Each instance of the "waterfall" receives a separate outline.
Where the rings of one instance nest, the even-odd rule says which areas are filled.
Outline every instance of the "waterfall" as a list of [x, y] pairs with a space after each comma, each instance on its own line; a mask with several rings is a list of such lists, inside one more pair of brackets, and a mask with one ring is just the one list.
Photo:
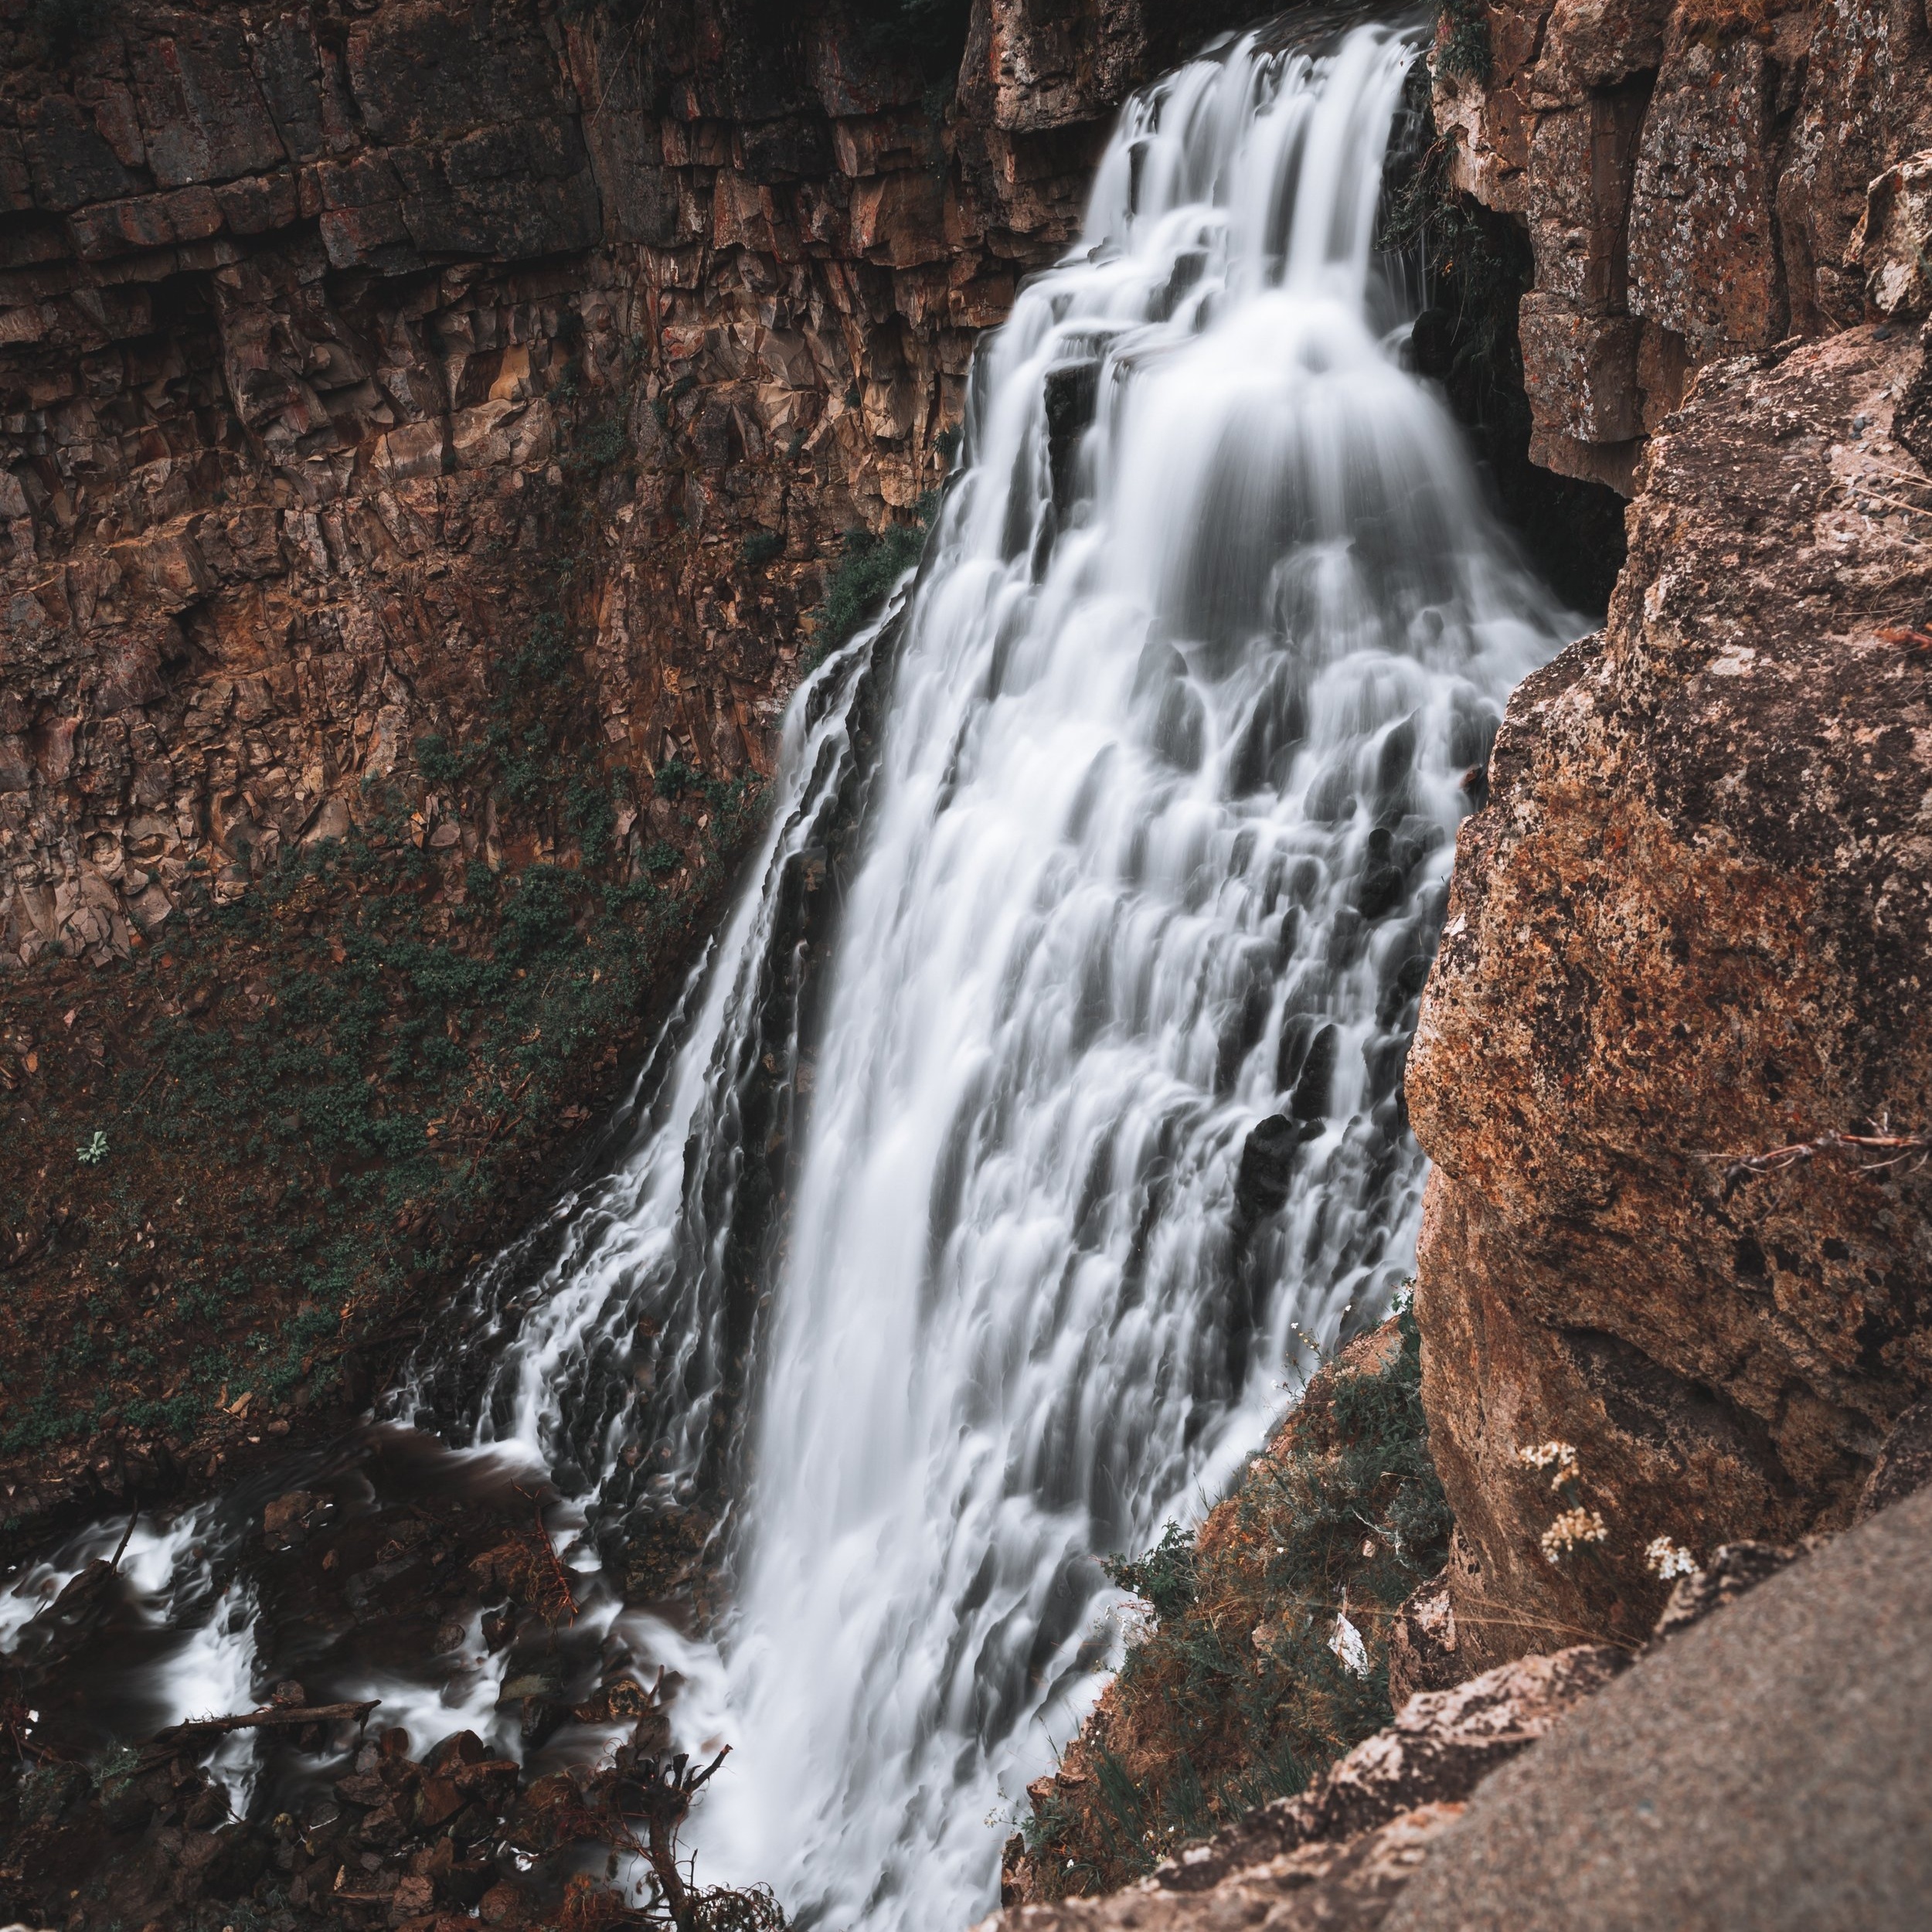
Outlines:
[[[974, 364], [962, 464], [901, 611], [821, 670], [792, 716], [773, 825], [745, 896], [677, 1028], [632, 1162], [566, 1220], [557, 1254], [497, 1317], [512, 1334], [481, 1406], [481, 1440], [520, 1440], [583, 1492], [590, 1521], [718, 1487], [742, 1491], [730, 1543], [736, 1604], [683, 1721], [739, 1742], [699, 1828], [709, 1870], [767, 1879], [804, 1923], [893, 1929], [964, 1925], [992, 1895], [1004, 1809], [1070, 1726], [1111, 1641], [1096, 1553], [1145, 1543], [1169, 1512], [1188, 1515], [1257, 1439], [1301, 1345], [1375, 1316], [1411, 1259], [1423, 1165], [1402, 1115], [1401, 1063], [1443, 910], [1454, 833], [1509, 689], [1560, 641], [1562, 623], [1491, 526], [1457, 432], [1437, 398], [1402, 369], [1403, 291], [1372, 245], [1384, 162], [1413, 43], [1398, 30], [1362, 26], [1311, 52], [1248, 38], [1182, 69], [1129, 102], [1100, 168], [1080, 246], [1027, 287]], [[807, 940], [797, 915], [830, 853], [837, 878]], [[798, 1011], [810, 955], [816, 1011]]]
[[1379, 1312], [1411, 1259], [1423, 1165], [1401, 1113], [1401, 1061], [1440, 919], [1464, 773], [1485, 757], [1502, 699], [1559, 641], [1558, 621], [1489, 528], [1452, 423], [1399, 361], [1400, 295], [1372, 252], [1383, 162], [1413, 45], [1396, 31], [1362, 26], [1316, 56], [1247, 41], [1183, 68], [1128, 104], [1100, 167], [1080, 248], [1028, 287], [975, 362], [961, 474], [906, 611], [860, 854], [838, 933], [810, 1114], [765, 1348], [724, 1688], [741, 1750], [706, 1835], [815, 1924], [925, 1930], [968, 1921], [992, 1895], [998, 1842], [987, 1819], [1044, 1767], [1104, 1635], [1096, 1553], [1144, 1543], [1257, 1441], [1298, 1331], [1325, 1336]]
[[[1364, 25], [1304, 48], [1252, 35], [1181, 68], [1128, 103], [1100, 167], [1081, 243], [1028, 286], [974, 362], [962, 455], [914, 582], [802, 686], [789, 712], [770, 822], [736, 905], [627, 1104], [628, 1151], [485, 1273], [430, 1341], [398, 1413], [462, 1416], [474, 1450], [546, 1465], [575, 1514], [583, 1648], [677, 1663], [687, 1741], [726, 1735], [739, 1748], [698, 1818], [702, 1876], [770, 1881], [801, 1927], [946, 1932], [988, 1905], [1012, 1803], [1073, 1726], [1117, 1642], [1097, 1554], [1145, 1546], [1169, 1515], [1192, 1518], [1260, 1439], [1298, 1361], [1379, 1314], [1412, 1258], [1423, 1165], [1402, 1112], [1402, 1061], [1443, 913], [1454, 832], [1511, 686], [1560, 642], [1566, 621], [1512, 560], [1440, 400], [1405, 370], [1403, 281], [1373, 248], [1376, 210], [1413, 36]], [[703, 1638], [621, 1609], [617, 1577], [638, 1527], [665, 1512], [710, 1523], [731, 1607]], [[168, 1697], [221, 1702], [258, 1675], [243, 1586], [217, 1593], [196, 1519], [149, 1566], [199, 1579]]]

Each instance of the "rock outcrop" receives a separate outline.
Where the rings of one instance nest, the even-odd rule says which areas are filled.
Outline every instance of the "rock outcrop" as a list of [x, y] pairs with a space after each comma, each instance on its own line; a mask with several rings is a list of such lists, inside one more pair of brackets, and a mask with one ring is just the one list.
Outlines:
[[[906, 516], [941, 474], [975, 331], [1003, 317], [1018, 274], [1053, 254], [1074, 230], [1104, 117], [1172, 41], [1128, 4], [1043, 15], [980, 0], [956, 110], [942, 114], [958, 50], [886, 40], [862, 0], [769, 15], [745, 0], [649, 5], [634, 19], [522, 0], [384, 0], [375, 6], [161, 6], [134, 0], [66, 46], [56, 8], [15, 10], [0, 33], [0, 970], [58, 951], [103, 962], [160, 927], [199, 860], [231, 896], [281, 849], [345, 829], [376, 786], [423, 794], [410, 747], [424, 735], [458, 743], [482, 730], [492, 670], [544, 609], [566, 607], [595, 702], [594, 748], [607, 765], [645, 776], [668, 758], [725, 774], [761, 767], [841, 531]], [[504, 855], [485, 802], [447, 799], [451, 859]]]
[[1922, 1640], [1922, 1609], [1932, 1577], [1932, 1497], [1920, 1493], [1820, 1550], [1732, 1552], [1708, 1579], [1685, 1579], [1672, 1629], [1633, 1664], [1617, 1651], [1581, 1647], [1500, 1667], [1451, 1692], [1415, 1696], [1389, 1729], [1362, 1743], [1297, 1799], [1277, 1800], [1112, 1896], [1017, 1906], [985, 1922], [979, 1932], [1213, 1932], [1236, 1924], [1288, 1932], [1510, 1932], [1583, 1927], [1641, 1932], [1662, 1925], [1803, 1928], [1837, 1924], [1896, 1932], [1919, 1925], [1932, 1866], [1921, 1820], [1932, 1798], [1932, 1681]]
[[1932, 1495], [1918, 1495], [1759, 1585], [1739, 1601], [1664, 1645], [1479, 1788], [1453, 1828], [1432, 1837], [1420, 1871], [1385, 1921], [1389, 1932], [1525, 1932], [1526, 1928], [1589, 1927], [1595, 1932], [1651, 1932], [1658, 1926], [1750, 1927], [1781, 1932], [1840, 1925], [1869, 1932], [1907, 1932], [1922, 1923], [1932, 1878], [1932, 1839], [1923, 1825], [1932, 1799], [1932, 1679], [1924, 1639], [1924, 1607], [1932, 1593]]
[[1525, 384], [1535, 416], [1532, 460], [1560, 473], [1607, 481], [1630, 494], [1642, 447], [1681, 399], [1688, 374], [1726, 355], [1833, 332], [1911, 301], [1907, 278], [1887, 277], [1866, 256], [1879, 230], [1922, 223], [1927, 148], [1932, 148], [1932, 28], [1917, 0], [1481, 0], [1445, 10], [1436, 61], [1436, 110], [1453, 185], [1525, 225], [1535, 254], [1535, 284], [1519, 315]]
[[1931, 478], [1890, 431], [1923, 357], [1912, 334], [1881, 325], [1710, 366], [1650, 447], [1608, 627], [1525, 682], [1512, 701], [1491, 764], [1489, 804], [1462, 828], [1447, 924], [1408, 1066], [1414, 1128], [1433, 1159], [1417, 1289], [1432, 1450], [1459, 1526], [1449, 1582], [1468, 1666], [1579, 1634], [1640, 1638], [1662, 1601], [1670, 1543], [1702, 1558], [1716, 1543], [1752, 1537], [1781, 1544], [1849, 1522], [1891, 1423], [1932, 1383], [1932, 1249], [1923, 1159], [1909, 1145], [1818, 1150], [1821, 1135], [1921, 1136], [1932, 1118], [1932, 855], [1924, 805], [1932, 790]]
[[1189, 1929], [1257, 1923], [1286, 1932], [1304, 1927], [1370, 1928], [1378, 1924], [1437, 1835], [1460, 1814], [1464, 1803], [1487, 1774], [1549, 1733], [1566, 1715], [1613, 1678], [1627, 1661], [1616, 1651], [1581, 1646], [1560, 1654], [1521, 1659], [1453, 1690], [1414, 1697], [1392, 1726], [1355, 1747], [1296, 1798], [1277, 1800], [1158, 1868], [1149, 1879], [1109, 1898], [1022, 1906], [986, 1923], [981, 1932], [1075, 1932], [1087, 1927]]

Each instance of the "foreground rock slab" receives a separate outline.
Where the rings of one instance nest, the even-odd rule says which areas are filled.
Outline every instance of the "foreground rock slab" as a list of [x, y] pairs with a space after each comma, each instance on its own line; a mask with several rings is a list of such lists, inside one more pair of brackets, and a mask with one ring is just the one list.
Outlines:
[[1713, 1573], [1681, 1584], [1669, 1628], [1636, 1662], [1595, 1646], [1519, 1660], [1447, 1691], [1417, 1695], [1391, 1726], [1357, 1747], [1298, 1798], [1275, 1801], [1131, 1888], [1104, 1897], [1016, 1907], [985, 1921], [977, 1932], [1208, 1932], [1241, 1926], [1283, 1932], [1810, 1932], [1821, 1927], [1892, 1932], [1922, 1927], [1932, 1878], [1932, 1652], [1923, 1641], [1932, 1605], [1932, 1491], [1922, 1491], [1808, 1554], [1734, 1547]]
[[1377, 1925], [1420, 1864], [1430, 1841], [1460, 1814], [1462, 1802], [1488, 1772], [1536, 1743], [1624, 1667], [1628, 1659], [1614, 1650], [1587, 1646], [1515, 1661], [1458, 1687], [1413, 1697], [1392, 1725], [1356, 1746], [1297, 1797], [1277, 1800], [1162, 1866], [1142, 1884], [1111, 1896], [1018, 1907], [987, 1922], [981, 1932], [1077, 1932], [1077, 1928], [1144, 1928], [1179, 1932], [1253, 1923], [1277, 1929], [1344, 1928], [1364, 1932]]
[[1417, 1876], [1386, 1921], [1389, 1932], [1646, 1932], [1663, 1927], [1799, 1932], [1842, 1927], [1871, 1932], [1923, 1927], [1932, 1887], [1932, 1493], [1920, 1492], [1753, 1590], [1730, 1608], [1670, 1641], [1569, 1719], [1552, 1736], [1485, 1782], [1454, 1829], [1433, 1835]]

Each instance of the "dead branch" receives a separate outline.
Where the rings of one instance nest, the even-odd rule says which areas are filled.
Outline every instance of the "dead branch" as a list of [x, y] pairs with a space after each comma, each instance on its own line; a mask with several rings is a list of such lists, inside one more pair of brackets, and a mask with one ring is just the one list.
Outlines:
[[519, 1486], [519, 1492], [532, 1502], [535, 1518], [534, 1528], [536, 1548], [549, 1583], [549, 1601], [532, 1605], [553, 1627], [559, 1622], [573, 1622], [579, 1609], [568, 1576], [544, 1522], [542, 1502]]
[[682, 1753], [662, 1760], [631, 1757], [629, 1753], [619, 1753], [619, 1776], [611, 1789], [611, 1808], [621, 1819], [642, 1818], [647, 1828], [646, 1854], [665, 1906], [679, 1932], [699, 1932], [697, 1902], [678, 1864], [677, 1835], [698, 1791], [713, 1777], [730, 1751], [728, 1745], [701, 1771]]
[[141, 1512], [138, 1505], [131, 1512], [128, 1521], [109, 1564], [110, 1574], [117, 1573], [120, 1563], [130, 1542]]
[[1784, 1172], [1828, 1153], [1855, 1156], [1859, 1172], [1879, 1172], [1910, 1162], [1914, 1167], [1923, 1165], [1932, 1150], [1932, 1135], [1893, 1134], [1882, 1117], [1874, 1134], [1855, 1134], [1829, 1131], [1813, 1138], [1755, 1153], [1721, 1155], [1713, 1157], [1729, 1162], [1723, 1176], [1727, 1192], [1747, 1177]]
[[158, 1732], [148, 1748], [168, 1750], [205, 1739], [249, 1729], [294, 1726], [352, 1719], [361, 1725], [379, 1706], [380, 1699], [312, 1706], [295, 1705], [271, 1706], [251, 1713], [187, 1720]]

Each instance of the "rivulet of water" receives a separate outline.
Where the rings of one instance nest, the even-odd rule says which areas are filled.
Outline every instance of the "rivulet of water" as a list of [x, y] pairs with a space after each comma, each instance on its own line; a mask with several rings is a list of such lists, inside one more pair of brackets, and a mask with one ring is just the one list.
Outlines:
[[[1377, 203], [1413, 36], [1362, 25], [1303, 48], [1252, 36], [1182, 67], [1127, 104], [1100, 168], [1080, 244], [1027, 287], [975, 360], [963, 454], [915, 583], [803, 686], [789, 715], [771, 821], [738, 900], [628, 1105], [628, 1151], [490, 1270], [431, 1339], [401, 1403], [477, 1452], [543, 1464], [568, 1498], [573, 1553], [607, 1651], [675, 1663], [688, 1738], [736, 1745], [697, 1822], [701, 1877], [768, 1880], [802, 1927], [916, 1932], [962, 1927], [991, 1903], [1012, 1802], [1076, 1722], [1113, 1643], [1099, 1553], [1145, 1546], [1169, 1515], [1192, 1516], [1261, 1434], [1302, 1344], [1373, 1318], [1411, 1260], [1423, 1165], [1402, 1114], [1402, 1061], [1442, 914], [1454, 832], [1510, 687], [1560, 642], [1567, 622], [1512, 560], [1440, 399], [1404, 369], [1402, 284], [1372, 247]], [[679, 1634], [617, 1607], [628, 1538], [655, 1510], [696, 1507], [713, 1522], [731, 1605], [716, 1631]]]

